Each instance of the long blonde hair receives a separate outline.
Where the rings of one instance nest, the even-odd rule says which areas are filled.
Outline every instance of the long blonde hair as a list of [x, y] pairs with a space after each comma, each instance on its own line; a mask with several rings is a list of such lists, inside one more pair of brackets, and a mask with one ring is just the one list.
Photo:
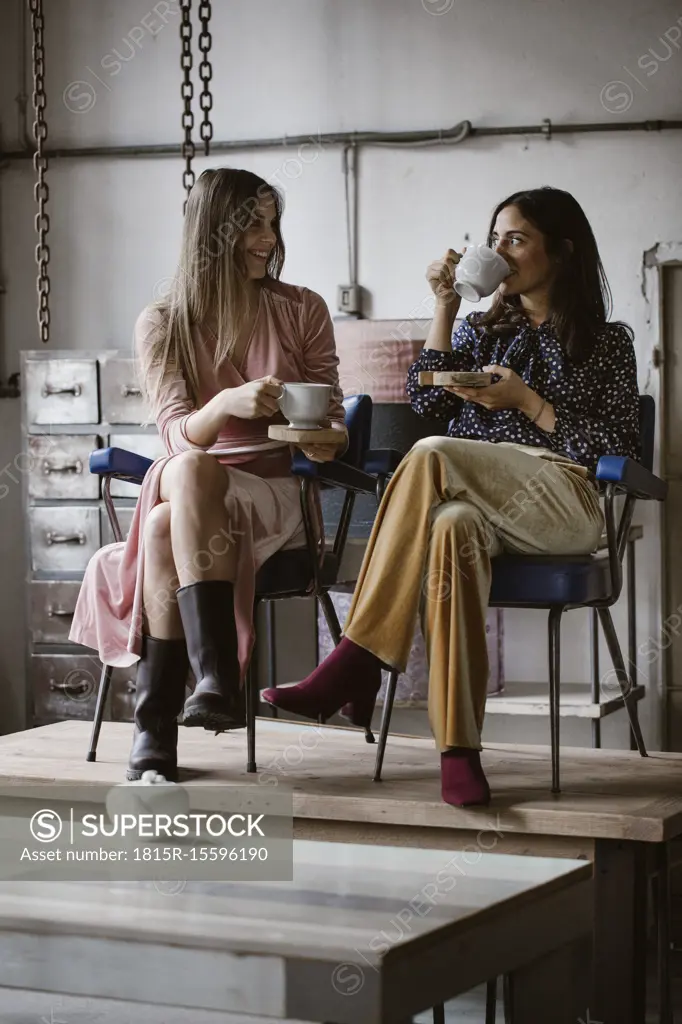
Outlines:
[[215, 368], [230, 357], [250, 312], [247, 271], [240, 243], [245, 232], [251, 226], [258, 203], [269, 198], [274, 201], [277, 213], [273, 226], [276, 242], [266, 267], [266, 278], [279, 279], [284, 261], [285, 249], [280, 229], [283, 201], [278, 191], [263, 179], [249, 171], [230, 168], [204, 170], [190, 192], [184, 222], [180, 258], [168, 295], [154, 304], [159, 328], [150, 340], [146, 378], [143, 385], [148, 393], [150, 379], [155, 380], [154, 390], [158, 389], [168, 373], [181, 372], [185, 379], [188, 397], [198, 406], [201, 402], [195, 345], [191, 331], [194, 325], [211, 325], [217, 338], [214, 360]]

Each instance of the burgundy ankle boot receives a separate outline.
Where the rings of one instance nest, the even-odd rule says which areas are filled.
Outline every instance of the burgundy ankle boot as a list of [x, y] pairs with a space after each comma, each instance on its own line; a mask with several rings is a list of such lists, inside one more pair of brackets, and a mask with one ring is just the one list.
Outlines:
[[490, 801], [490, 789], [480, 761], [480, 751], [456, 746], [441, 754], [441, 771], [442, 799], [451, 805], [461, 807], [477, 805], [487, 805]]
[[346, 705], [352, 705], [348, 710], [348, 716], [353, 723], [369, 732], [377, 694], [380, 688], [382, 664], [375, 655], [344, 637], [328, 657], [301, 683], [296, 686], [266, 689], [262, 695], [264, 700], [277, 708], [305, 717], [325, 721]]

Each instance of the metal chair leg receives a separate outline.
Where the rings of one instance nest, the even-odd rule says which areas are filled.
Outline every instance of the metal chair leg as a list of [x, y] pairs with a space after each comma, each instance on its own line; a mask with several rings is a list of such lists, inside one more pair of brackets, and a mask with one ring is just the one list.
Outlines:
[[[332, 600], [328, 592], [321, 592], [316, 596], [322, 608], [326, 623], [335, 646], [339, 644], [342, 636], [342, 632], [337, 613]], [[318, 718], [318, 725], [324, 725], [324, 718], [320, 715]], [[370, 729], [369, 734], [371, 738], [370, 742], [375, 741]]]
[[[627, 547], [626, 572], [627, 605], [628, 613], [628, 674], [635, 683], [638, 674], [637, 659], [637, 631], [636, 608], [636, 577], [635, 554], [635, 542], [628, 540]], [[630, 736], [630, 749], [637, 749], [635, 737], [631, 729]]]
[[373, 781], [377, 782], [381, 781], [381, 774], [388, 735], [392, 711], [399, 674], [397, 670], [393, 669], [389, 674], [389, 679], [384, 701], [384, 705], [380, 731], [380, 737], [377, 752]]
[[560, 793], [560, 636], [563, 607], [551, 608], [548, 619], [550, 723], [552, 775], [552, 793]]
[[626, 670], [622, 653], [609, 608], [603, 607], [599, 609], [599, 616], [623, 698], [628, 715], [631, 729], [637, 749], [641, 756], [646, 757], [647, 753], [640, 727], [637, 705], [633, 698], [633, 684]]
[[89, 750], [86, 758], [87, 762], [95, 762], [97, 746], [102, 723], [113, 670], [113, 666], [103, 664], [98, 691], [95, 713], [94, 717]]
[[486, 988], [486, 999], [485, 1024], [496, 1024], [497, 1008], [497, 978], [487, 981]]
[[[266, 680], [267, 688], [275, 688], [277, 684], [276, 659], [276, 636], [275, 613], [275, 601], [265, 600], [265, 626], [267, 638], [267, 651]], [[274, 718], [278, 718], [278, 710], [276, 706], [272, 705], [267, 705], [267, 712]]]
[[246, 692], [245, 696], [247, 727], [247, 762], [246, 769], [247, 773], [257, 773], [256, 756], [256, 711], [259, 698], [258, 679], [258, 660], [255, 642], [251, 659], [247, 670], [245, 682]]
[[433, 1024], [445, 1024], [445, 1011], [444, 1004], [440, 1003], [433, 1007]]
[[317, 595], [325, 617], [330, 634], [335, 645], [338, 645], [342, 637], [342, 632], [337, 613], [331, 598], [328, 592], [324, 591]]
[[[591, 657], [591, 699], [593, 704], [601, 703], [600, 686], [599, 628], [599, 620], [597, 608], [591, 608], [590, 613], [590, 635]], [[601, 748], [601, 719], [591, 719], [592, 747], [597, 749]]]

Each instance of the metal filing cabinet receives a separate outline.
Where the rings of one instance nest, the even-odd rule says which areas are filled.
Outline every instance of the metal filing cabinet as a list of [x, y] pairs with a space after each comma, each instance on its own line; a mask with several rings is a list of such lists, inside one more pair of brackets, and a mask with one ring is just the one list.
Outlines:
[[[89, 455], [93, 449], [110, 445], [129, 448], [153, 459], [165, 453], [155, 426], [145, 424], [147, 416], [133, 358], [117, 352], [62, 351], [29, 351], [22, 353], [22, 451], [8, 471], [22, 478], [26, 530], [27, 602], [28, 609], [27, 666], [27, 721], [34, 726], [72, 718], [89, 720], [93, 718], [101, 667], [97, 654], [69, 642], [68, 635], [84, 570], [92, 554], [102, 545], [113, 541], [97, 477], [89, 474]], [[121, 721], [131, 721], [134, 701], [136, 666], [113, 670], [109, 717]], [[124, 536], [130, 527], [138, 488], [123, 483], [111, 486]]]

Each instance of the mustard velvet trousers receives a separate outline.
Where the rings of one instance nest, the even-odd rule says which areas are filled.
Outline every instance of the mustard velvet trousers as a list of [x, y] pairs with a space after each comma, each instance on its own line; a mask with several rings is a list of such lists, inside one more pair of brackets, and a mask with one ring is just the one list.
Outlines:
[[597, 547], [604, 525], [596, 484], [587, 469], [544, 448], [435, 436], [418, 441], [401, 463], [387, 487], [374, 524], [344, 630], [347, 637], [399, 671], [405, 671], [418, 614], [426, 644], [429, 669], [429, 720], [439, 751], [456, 746], [480, 749], [489, 670], [486, 641], [486, 615], [491, 583], [491, 558], [503, 552], [535, 555], [591, 553]]

